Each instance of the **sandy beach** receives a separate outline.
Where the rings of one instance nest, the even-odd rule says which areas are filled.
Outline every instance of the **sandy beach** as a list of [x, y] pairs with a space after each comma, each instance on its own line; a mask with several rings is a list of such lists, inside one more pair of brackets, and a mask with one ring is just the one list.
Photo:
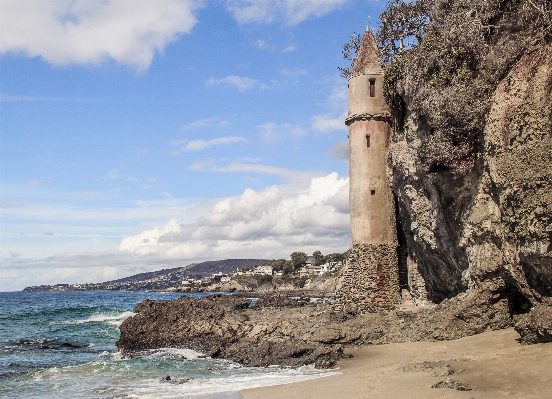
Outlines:
[[[341, 374], [292, 384], [244, 390], [240, 394], [243, 399], [295, 398], [299, 399], [352, 398], [397, 398], [426, 399], [437, 398], [480, 399], [504, 397], [531, 399], [552, 399], [552, 344], [520, 345], [516, 340], [519, 336], [513, 328], [496, 331], [492, 331], [452, 341], [400, 343], [370, 346], [347, 351], [355, 357], [338, 362]], [[436, 388], [431, 386], [440, 383], [446, 387]]]

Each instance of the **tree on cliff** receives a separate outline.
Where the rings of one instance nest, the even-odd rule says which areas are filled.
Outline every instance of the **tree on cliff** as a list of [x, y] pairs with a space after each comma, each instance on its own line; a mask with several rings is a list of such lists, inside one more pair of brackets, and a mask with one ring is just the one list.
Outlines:
[[[550, 41], [552, 30], [552, 7], [549, 0], [502, 0], [498, 1], [478, 0], [421, 0], [411, 3], [394, 0], [381, 16], [381, 25], [377, 38], [389, 65], [386, 71], [384, 93], [393, 110], [396, 133], [401, 131], [407, 103], [409, 114], [415, 116], [420, 127], [427, 131], [427, 138], [418, 149], [418, 163], [429, 173], [449, 170], [456, 174], [463, 174], [472, 169], [479, 154], [486, 116], [491, 106], [491, 98], [497, 85], [524, 53]], [[397, 39], [414, 37], [416, 44], [410, 49], [401, 49], [396, 46]], [[406, 25], [408, 27], [394, 32], [393, 27]]]
[[360, 47], [361, 40], [362, 38], [360, 34], [354, 32], [349, 38], [349, 42], [344, 44], [342, 52], [343, 58], [350, 61], [349, 65], [345, 67], [338, 67], [338, 70], [340, 70], [340, 76], [344, 78], [349, 78], [351, 74], [353, 64], [357, 53]]
[[320, 265], [325, 263], [325, 258], [321, 251], [317, 250], [315, 251], [314, 251], [312, 255], [315, 259], [315, 263], [316, 265]]
[[288, 275], [294, 273], [295, 271], [293, 264], [294, 263], [290, 260], [286, 260], [288, 261], [285, 261], [282, 271], [284, 275]]
[[274, 271], [278, 272], [283, 270], [286, 263], [286, 260], [284, 259], [277, 259], [279, 260], [274, 259], [269, 262], [269, 265], [272, 267]]
[[291, 261], [295, 270], [296, 270], [305, 265], [306, 263], [307, 257], [306, 253], [302, 252], [293, 252], [290, 256]]

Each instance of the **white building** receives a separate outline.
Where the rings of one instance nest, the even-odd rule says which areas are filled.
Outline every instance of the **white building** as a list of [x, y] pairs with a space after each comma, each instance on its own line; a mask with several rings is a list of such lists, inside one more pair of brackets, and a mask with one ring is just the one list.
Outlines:
[[270, 266], [262, 265], [255, 267], [254, 274], [257, 275], [268, 275], [272, 276], [273, 274], [273, 268]]

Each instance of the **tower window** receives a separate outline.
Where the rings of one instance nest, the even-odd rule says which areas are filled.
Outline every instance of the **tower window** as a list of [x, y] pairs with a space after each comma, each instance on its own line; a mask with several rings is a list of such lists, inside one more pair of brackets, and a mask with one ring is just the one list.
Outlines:
[[377, 190], [370, 190], [371, 195], [375, 195], [376, 191]]
[[369, 96], [371, 97], [375, 97], [375, 83], [376, 83], [375, 79], [370, 79], [369, 82]]
[[371, 143], [370, 140], [370, 135], [366, 135], [366, 140], [367, 148], [370, 148]]

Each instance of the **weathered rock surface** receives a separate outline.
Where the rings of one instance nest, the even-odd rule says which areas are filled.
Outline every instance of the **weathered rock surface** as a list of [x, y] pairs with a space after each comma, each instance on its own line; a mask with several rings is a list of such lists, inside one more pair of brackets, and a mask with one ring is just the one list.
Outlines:
[[552, 342], [552, 307], [548, 306], [537, 306], [532, 309], [530, 313], [526, 315], [514, 326], [516, 331], [520, 334], [520, 342], [524, 344], [531, 344]]
[[[250, 366], [262, 366], [277, 365], [294, 367], [306, 364], [314, 364], [318, 367], [325, 368], [333, 366], [343, 355], [342, 347], [326, 345], [344, 337], [333, 338], [328, 336], [329, 332], [311, 337], [310, 331], [313, 323], [305, 322], [316, 307], [297, 306], [297, 301], [290, 307], [284, 307], [289, 300], [281, 297], [265, 300], [260, 309], [248, 309], [250, 302], [235, 296], [218, 296], [197, 299], [186, 297], [170, 301], [156, 301], [146, 300], [135, 307], [136, 315], [125, 320], [120, 327], [121, 337], [117, 343], [119, 350], [129, 355], [144, 350], [165, 347], [177, 347], [194, 349], [215, 358], [224, 358]], [[295, 308], [295, 312], [288, 311]]]
[[398, 197], [400, 220], [407, 239], [409, 257], [423, 278], [429, 299], [438, 302], [465, 292], [470, 293], [462, 299], [480, 301], [486, 298], [499, 298], [506, 301], [501, 318], [524, 313], [537, 304], [552, 304], [552, 44], [548, 43], [526, 52], [497, 87], [481, 140], [482, 149], [471, 170], [462, 174], [436, 170], [431, 172], [422, 170], [420, 156], [432, 132], [420, 116], [408, 112], [408, 98], [406, 98], [406, 121], [404, 129], [395, 133], [390, 144], [389, 158], [393, 190]]
[[295, 367], [306, 364], [314, 364], [318, 367], [325, 368], [333, 366], [343, 355], [343, 348], [350, 346], [426, 340], [449, 340], [479, 333], [489, 329], [500, 329], [510, 326], [512, 321], [508, 313], [508, 299], [500, 296], [492, 296], [486, 291], [482, 293], [467, 293], [474, 298], [457, 298], [445, 301], [436, 307], [391, 311], [374, 314], [359, 314], [352, 310], [338, 310], [328, 304], [313, 304], [288, 298], [280, 294], [270, 294], [258, 300], [262, 306], [249, 308], [249, 301], [236, 296], [216, 296], [197, 299], [186, 297], [170, 301], [144, 301], [135, 308], [136, 315], [125, 320], [120, 327], [121, 337], [117, 344], [120, 351], [130, 356], [143, 350], [165, 347], [177, 347], [194, 349], [215, 358], [224, 358], [250, 366], [262, 366], [277, 365]]

